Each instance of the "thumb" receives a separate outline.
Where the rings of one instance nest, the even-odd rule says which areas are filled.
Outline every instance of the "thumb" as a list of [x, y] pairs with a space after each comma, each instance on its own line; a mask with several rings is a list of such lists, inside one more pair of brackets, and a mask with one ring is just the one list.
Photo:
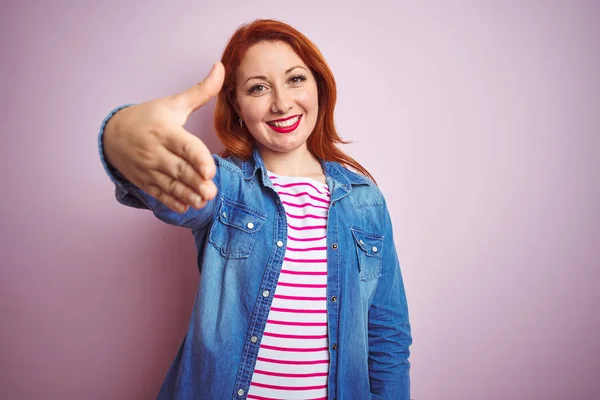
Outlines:
[[186, 118], [193, 112], [208, 102], [209, 100], [217, 95], [221, 89], [223, 84], [225, 71], [222, 62], [216, 62], [204, 80], [184, 91], [174, 96], [174, 100], [179, 109], [186, 111]]

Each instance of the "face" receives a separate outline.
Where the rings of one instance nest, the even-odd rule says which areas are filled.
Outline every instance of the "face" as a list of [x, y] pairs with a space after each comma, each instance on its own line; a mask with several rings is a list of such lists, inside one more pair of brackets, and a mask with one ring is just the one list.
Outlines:
[[315, 127], [318, 111], [318, 97], [317, 84], [311, 71], [289, 45], [283, 42], [262, 42], [253, 46], [248, 50], [237, 71], [236, 78], [236, 98], [238, 111], [249, 131], [256, 141], [261, 153], [287, 153], [297, 151], [307, 151], [306, 141]]

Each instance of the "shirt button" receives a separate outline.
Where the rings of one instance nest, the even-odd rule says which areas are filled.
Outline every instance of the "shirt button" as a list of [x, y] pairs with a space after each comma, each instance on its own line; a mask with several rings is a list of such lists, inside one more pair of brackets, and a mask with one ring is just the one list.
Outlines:
[[378, 250], [378, 248], [374, 246], [373, 245], [372, 250], [373, 252], [377, 252]]
[[337, 295], [336, 297], [335, 295], [331, 297], [331, 301], [335, 303], [336, 301], [337, 303]]
[[247, 225], [248, 230], [249, 229], [253, 229], [254, 228], [254, 224], [251, 222], [250, 221]]
[[243, 396], [245, 392], [243, 389], [239, 389], [237, 392], [238, 396]]
[[280, 240], [276, 242], [277, 247], [281, 247], [283, 246], [283, 242]]
[[338, 247], [337, 243], [333, 243], [332, 245], [332, 249], [336, 250]]
[[257, 336], [252, 336], [250, 340], [251, 340], [252, 343], [257, 343], [258, 339]]
[[222, 213], [223, 218], [226, 218], [227, 217], [227, 213], [225, 212]]
[[358, 241], [360, 242], [359, 243], [362, 245], [364, 245], [364, 243], [362, 239]]
[[337, 350], [337, 344], [333, 344], [332, 346], [332, 350]]
[[269, 290], [264, 290], [262, 294], [262, 296], [266, 298], [269, 297], [270, 293]]

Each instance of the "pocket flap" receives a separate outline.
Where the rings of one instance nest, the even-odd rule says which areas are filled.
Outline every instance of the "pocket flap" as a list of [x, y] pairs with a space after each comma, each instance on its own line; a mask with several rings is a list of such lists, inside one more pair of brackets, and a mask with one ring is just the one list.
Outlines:
[[250, 209], [242, 204], [234, 202], [225, 198], [224, 197], [220, 207], [218, 218], [223, 224], [237, 228], [248, 233], [256, 232], [260, 230], [266, 218], [266, 216]]
[[383, 236], [375, 234], [367, 233], [361, 230], [355, 228], [351, 228], [352, 233], [357, 245], [365, 252], [367, 256], [375, 257], [381, 255], [383, 240]]

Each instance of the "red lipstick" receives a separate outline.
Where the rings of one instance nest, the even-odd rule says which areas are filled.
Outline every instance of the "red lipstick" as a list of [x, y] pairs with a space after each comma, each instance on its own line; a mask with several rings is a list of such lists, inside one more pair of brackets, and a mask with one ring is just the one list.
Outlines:
[[[270, 128], [279, 133], [289, 133], [295, 130], [299, 125], [301, 121], [302, 117], [302, 115], [295, 115], [290, 117], [289, 117], [271, 121], [267, 122], [267, 124]], [[272, 123], [277, 122], [281, 122], [286, 121], [290, 119], [296, 118], [297, 116], [298, 120], [292, 125], [284, 127], [280, 127], [272, 125]]]

